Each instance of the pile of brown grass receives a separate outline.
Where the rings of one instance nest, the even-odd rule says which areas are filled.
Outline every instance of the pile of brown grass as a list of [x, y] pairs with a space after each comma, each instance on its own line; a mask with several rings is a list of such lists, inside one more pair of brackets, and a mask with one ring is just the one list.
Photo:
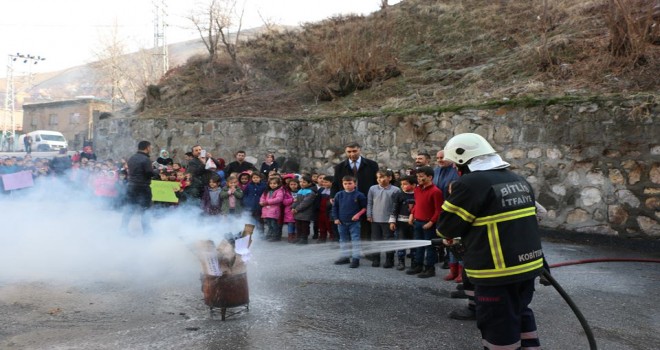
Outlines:
[[374, 84], [400, 75], [400, 71], [397, 65], [397, 43], [393, 28], [385, 20], [368, 20], [362, 17], [348, 16], [350, 17], [335, 17], [317, 24], [306, 25], [303, 29], [302, 41], [307, 53], [303, 62], [302, 69], [306, 74], [307, 78], [306, 83], [311, 92], [319, 99], [323, 101], [330, 101], [348, 95], [357, 90], [365, 90]]
[[371, 111], [384, 108], [406, 108], [442, 104], [469, 104], [504, 98], [648, 92], [657, 93], [660, 67], [660, 47], [655, 43], [660, 25], [660, 13], [654, 14], [660, 6], [659, 0], [592, 0], [582, 1], [562, 0], [522, 1], [440, 0], [436, 1], [407, 0], [369, 16], [343, 16], [304, 26], [298, 31], [268, 32], [245, 43], [239, 50], [240, 59], [246, 68], [241, 76], [221, 60], [212, 64], [200, 59], [169, 73], [160, 86], [161, 100], [149, 107], [190, 105], [212, 116], [239, 116], [243, 114], [239, 100], [250, 106], [251, 99], [265, 105], [276, 94], [279, 101], [272, 101], [273, 108], [262, 115], [296, 116], [334, 114], [349, 111]]
[[[411, 14], [403, 20], [407, 27], [405, 32], [414, 33], [418, 43], [409, 43], [410, 50], [403, 52], [405, 60], [423, 69], [405, 70], [422, 92], [422, 104], [438, 100], [450, 102], [477, 101], [489, 98], [548, 95], [571, 93], [598, 94], [626, 91], [651, 91], [659, 85], [652, 73], [660, 68], [660, 47], [651, 45], [647, 40], [643, 54], [645, 65], [637, 65], [623, 57], [615, 58], [609, 50], [611, 37], [607, 22], [609, 11], [608, 0], [592, 1], [549, 0], [545, 1], [492, 1], [465, 0], [456, 2], [442, 1], [420, 6], [404, 1], [401, 10]], [[629, 8], [648, 8], [649, 1], [643, 2], [629, 3]], [[425, 63], [421, 58], [429, 58]], [[433, 84], [435, 78], [439, 84]]]

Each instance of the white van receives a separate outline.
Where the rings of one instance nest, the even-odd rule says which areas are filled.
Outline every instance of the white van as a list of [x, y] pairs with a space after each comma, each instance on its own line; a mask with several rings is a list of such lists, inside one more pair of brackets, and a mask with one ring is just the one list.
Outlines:
[[36, 130], [20, 136], [18, 141], [17, 150], [25, 152], [24, 139], [27, 134], [32, 138], [32, 151], [44, 152], [49, 151], [57, 151], [63, 148], [68, 148], [68, 144], [66, 139], [63, 134], [57, 131], [40, 130]]

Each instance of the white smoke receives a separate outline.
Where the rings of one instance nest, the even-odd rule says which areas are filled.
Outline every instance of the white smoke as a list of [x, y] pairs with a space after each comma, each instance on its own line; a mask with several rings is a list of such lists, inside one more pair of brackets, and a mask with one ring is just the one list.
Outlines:
[[247, 218], [222, 221], [219, 217], [201, 218], [199, 209], [168, 208], [152, 211], [155, 215], [151, 219], [153, 233], [149, 235], [142, 234], [139, 216], [134, 215], [129, 225], [129, 233], [120, 229], [121, 211], [111, 209], [107, 203], [80, 190], [75, 190], [57, 181], [49, 181], [28, 189], [0, 195], [0, 211], [2, 215], [2, 227], [0, 231], [0, 284], [19, 281], [63, 281], [73, 283], [116, 281], [143, 283], [195, 279], [201, 271], [199, 263], [193, 252], [195, 241], [212, 238], [217, 244], [228, 233], [236, 234], [242, 230]]

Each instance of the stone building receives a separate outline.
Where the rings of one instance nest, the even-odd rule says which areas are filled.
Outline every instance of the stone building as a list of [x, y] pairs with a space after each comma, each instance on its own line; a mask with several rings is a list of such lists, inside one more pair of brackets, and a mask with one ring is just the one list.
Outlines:
[[94, 139], [94, 130], [97, 122], [102, 118], [110, 114], [111, 108], [111, 104], [102, 100], [92, 97], [81, 97], [76, 99], [23, 104], [23, 131], [26, 133], [36, 130], [51, 130], [61, 132], [66, 138], [69, 143], [69, 147], [73, 149], [81, 149], [84, 144]]

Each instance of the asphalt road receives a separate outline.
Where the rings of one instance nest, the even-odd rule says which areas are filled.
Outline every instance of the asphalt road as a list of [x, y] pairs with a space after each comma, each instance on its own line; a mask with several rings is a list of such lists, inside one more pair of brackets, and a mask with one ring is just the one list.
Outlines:
[[[209, 310], [203, 303], [196, 260], [183, 278], [169, 278], [166, 273], [156, 280], [135, 281], [113, 280], [100, 275], [85, 283], [27, 280], [0, 281], [0, 349], [439, 349], [481, 349], [480, 337], [474, 322], [449, 320], [446, 316], [452, 309], [465, 306], [466, 301], [447, 298], [455, 283], [442, 281], [443, 269], [435, 278], [421, 279], [393, 269], [373, 268], [365, 262], [357, 270], [331, 264], [338, 251], [329, 244], [291, 245], [284, 242], [271, 243], [256, 241], [252, 247], [253, 255], [248, 267], [250, 294], [250, 310], [222, 321], [209, 318]], [[660, 342], [660, 310], [655, 299], [660, 288], [660, 265], [651, 263], [600, 263], [557, 268], [552, 273], [580, 307], [593, 329], [600, 349], [657, 349]], [[576, 318], [553, 288], [538, 285], [532, 307], [535, 311], [543, 349], [588, 349], [588, 343]], [[550, 263], [597, 257], [660, 257], [658, 253], [639, 253], [628, 249], [545, 242], [544, 248]]]

